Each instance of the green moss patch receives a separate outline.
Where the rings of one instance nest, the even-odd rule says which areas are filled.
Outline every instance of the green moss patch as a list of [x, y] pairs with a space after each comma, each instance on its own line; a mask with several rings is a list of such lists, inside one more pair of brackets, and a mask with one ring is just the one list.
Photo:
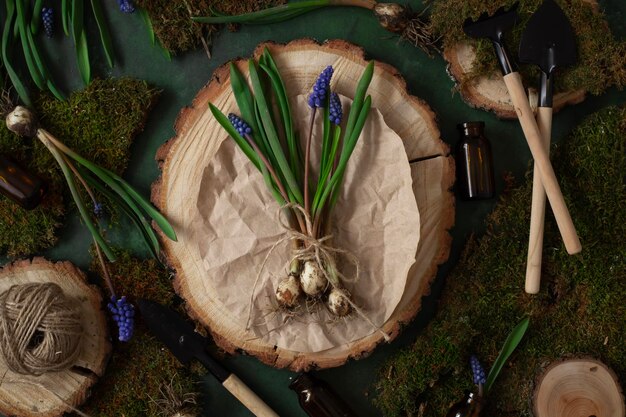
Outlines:
[[488, 231], [479, 241], [471, 239], [460, 262], [448, 278], [437, 315], [413, 345], [392, 358], [381, 371], [376, 402], [386, 417], [441, 416], [472, 386], [469, 356], [475, 353], [487, 368], [493, 363], [502, 344], [513, 327], [525, 316], [530, 316], [531, 322], [527, 334], [496, 382], [489, 396], [484, 416], [517, 417], [532, 416], [531, 399], [535, 379], [545, 366], [555, 359], [572, 356], [591, 356], [599, 359], [615, 370], [622, 383], [626, 383], [626, 287], [626, 204], [626, 110], [612, 107], [591, 116], [556, 149], [552, 159], [583, 245], [582, 254], [570, 257], [565, 251], [552, 216], [548, 213], [544, 241], [542, 287], [538, 295], [526, 295], [524, 287], [532, 183], [528, 182], [504, 196], [488, 220]]
[[[166, 409], [168, 387], [182, 400], [186, 394], [197, 392], [196, 377], [179, 363], [177, 359], [157, 340], [150, 334], [141, 321], [137, 318], [135, 333], [131, 341], [126, 343], [115, 341], [112, 356], [105, 373], [94, 388], [89, 401], [83, 408], [84, 412], [93, 417], [123, 416], [128, 417], [159, 416]], [[138, 296], [171, 306], [175, 301], [169, 273], [155, 260], [138, 260], [126, 252], [117, 251], [117, 261], [110, 265], [112, 280], [118, 295], [126, 295], [134, 304]], [[95, 257], [91, 269], [99, 275], [102, 275], [98, 261]], [[115, 324], [110, 320], [111, 334], [116, 334]]]
[[[158, 94], [144, 82], [126, 78], [119, 79], [94, 80], [85, 90], [75, 93], [66, 101], [59, 101], [49, 96], [41, 96], [35, 103], [35, 110], [43, 127], [82, 155], [118, 173], [123, 172], [128, 162], [132, 140], [143, 128], [147, 115]], [[0, 195], [0, 252], [5, 252], [11, 257], [31, 254], [51, 246], [56, 242], [55, 231], [60, 225], [65, 211], [63, 197], [67, 188], [58, 165], [48, 150], [36, 139], [20, 138], [8, 131], [4, 123], [0, 128], [0, 152], [10, 155], [28, 169], [44, 178], [50, 185], [50, 191], [41, 206], [32, 211], [26, 211]]]
[[285, 3], [285, 0], [189, 0], [181, 1], [159, 0], [137, 0], [137, 5], [147, 10], [153, 25], [153, 29], [162, 46], [174, 54], [181, 53], [201, 47], [203, 39], [210, 40], [211, 35], [218, 30], [217, 26], [193, 22], [189, 17], [194, 16], [210, 16], [212, 9], [227, 14], [240, 14], [255, 11]]
[[[561, 91], [570, 91], [582, 88], [597, 96], [611, 86], [623, 87], [626, 83], [626, 42], [618, 41], [613, 37], [602, 13], [594, 9], [587, 0], [556, 0], [570, 20], [577, 36], [578, 54], [578, 64], [562, 71], [556, 79], [556, 90]], [[483, 40], [478, 41], [468, 38], [462, 31], [464, 21], [468, 18], [476, 19], [484, 12], [492, 13], [501, 6], [511, 7], [516, 0], [438, 0], [434, 3], [431, 18], [434, 32], [443, 38], [444, 47], [449, 47], [461, 41], [471, 42], [476, 48], [477, 56], [473, 69], [466, 82], [470, 82], [474, 78], [499, 71], [491, 42]], [[527, 21], [540, 4], [542, 0], [520, 0], [518, 10], [520, 21], [516, 28], [505, 36], [511, 54], [516, 57], [520, 38]], [[538, 69], [533, 65], [525, 65], [520, 69], [529, 86], [535, 86], [538, 82]]]

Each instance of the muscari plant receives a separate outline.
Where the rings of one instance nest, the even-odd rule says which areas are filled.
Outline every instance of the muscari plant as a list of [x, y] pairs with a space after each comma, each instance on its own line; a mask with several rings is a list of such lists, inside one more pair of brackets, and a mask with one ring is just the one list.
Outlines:
[[265, 25], [285, 21], [320, 8], [336, 6], [346, 6], [364, 8], [372, 11], [382, 27], [390, 32], [398, 34], [404, 39], [423, 49], [429, 56], [431, 49], [437, 49], [435, 40], [431, 34], [429, 24], [422, 19], [422, 13], [415, 13], [409, 7], [394, 3], [384, 3], [373, 0], [306, 0], [302, 1], [295, 1], [258, 11], [237, 15], [227, 15], [211, 8], [212, 16], [196, 16], [191, 18], [197, 22], [213, 24], [233, 23], [257, 25]]
[[[331, 312], [341, 317], [349, 314], [353, 306], [349, 293], [341, 285], [342, 276], [336, 265], [332, 250], [318, 250], [322, 243], [328, 246], [331, 214], [339, 196], [347, 164], [355, 147], [371, 108], [371, 96], [365, 96], [373, 75], [374, 64], [370, 61], [360, 78], [344, 129], [340, 125], [343, 114], [338, 96], [330, 91], [330, 83], [333, 72], [332, 65], [324, 69], [318, 78], [308, 99], [310, 122], [303, 151], [296, 131], [287, 93], [274, 59], [266, 47], [257, 64], [252, 58], [248, 63], [252, 89], [234, 63], [230, 67], [231, 85], [241, 116], [231, 114], [227, 117], [210, 102], [210, 109], [216, 119], [261, 173], [269, 190], [279, 205], [290, 214], [290, 223], [294, 230], [293, 251], [288, 276], [277, 285], [276, 296], [280, 306], [291, 309], [299, 305], [303, 292], [310, 299], [320, 299], [328, 293], [327, 304]], [[312, 131], [319, 111], [323, 114], [323, 130], [318, 180], [314, 181], [310, 169], [311, 161]], [[272, 96], [276, 98], [278, 114], [274, 114]]]
[[92, 200], [95, 217], [101, 217], [104, 209], [96, 199], [94, 189], [105, 196], [125, 213], [133, 222], [139, 230], [154, 257], [158, 258], [160, 250], [159, 241], [147, 218], [152, 219], [164, 235], [176, 241], [175, 231], [164, 216], [146, 199], [128, 183], [115, 173], [99, 166], [82, 157], [40, 126], [33, 113], [23, 106], [17, 106], [6, 118], [7, 128], [22, 137], [37, 137], [53, 156], [61, 169], [82, 219], [93, 238], [98, 256], [111, 296], [111, 302], [107, 305], [119, 329], [119, 341], [128, 341], [132, 335], [133, 327], [134, 307], [123, 297], [118, 297], [112, 284], [105, 259], [111, 262], [115, 261], [115, 254], [103, 236], [98, 222], [94, 221], [86, 206], [78, 185], [79, 183]]
[[[85, 85], [89, 84], [92, 78], [91, 65], [85, 21], [88, 17], [89, 9], [93, 16], [98, 30], [100, 41], [108, 65], [111, 69], [114, 64], [113, 44], [100, 0], [61, 0], [55, 11], [51, 0], [35, 0], [33, 4], [25, 0], [5, 0], [3, 13], [5, 17], [2, 32], [2, 46], [1, 61], [14, 88], [21, 101], [27, 106], [33, 107], [26, 81], [18, 74], [16, 60], [20, 57], [14, 56], [12, 45], [17, 41], [21, 46], [22, 55], [31, 80], [39, 91], [49, 90], [57, 99], [64, 100], [66, 96], [57, 86], [52, 77], [38, 43], [37, 37], [41, 28], [47, 37], [54, 37], [55, 16], [59, 15], [65, 36], [72, 38], [76, 53], [78, 70]], [[118, 0], [119, 10], [124, 13], [131, 13], [135, 11], [131, 0]]]
[[486, 375], [484, 369], [479, 360], [475, 355], [471, 355], [470, 360], [470, 365], [472, 372], [473, 382], [477, 389], [477, 393], [466, 392], [465, 397], [453, 406], [446, 415], [449, 417], [476, 417], [480, 415], [485, 399], [490, 391], [495, 381], [509, 357], [515, 350], [521, 341], [529, 325], [530, 319], [525, 318], [511, 331], [501, 349], [488, 375]]

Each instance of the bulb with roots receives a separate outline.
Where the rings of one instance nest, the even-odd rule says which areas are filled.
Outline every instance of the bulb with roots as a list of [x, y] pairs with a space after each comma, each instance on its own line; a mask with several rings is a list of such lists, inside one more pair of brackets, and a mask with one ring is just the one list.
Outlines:
[[330, 311], [337, 316], [342, 317], [346, 316], [350, 313], [352, 309], [350, 301], [350, 294], [346, 289], [337, 287], [333, 287], [329, 294], [327, 304]]
[[283, 307], [292, 308], [298, 305], [299, 301], [301, 297], [302, 291], [296, 275], [290, 273], [288, 277], [280, 282], [275, 292], [278, 303]]
[[300, 277], [300, 282], [303, 292], [311, 297], [317, 297], [321, 296], [328, 286], [328, 282], [319, 264], [314, 260], [309, 260], [304, 263], [304, 266]]

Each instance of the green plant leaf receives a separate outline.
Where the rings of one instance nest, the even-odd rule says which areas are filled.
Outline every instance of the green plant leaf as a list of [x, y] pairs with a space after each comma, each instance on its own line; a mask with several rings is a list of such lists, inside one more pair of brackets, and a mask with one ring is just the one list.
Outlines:
[[511, 331], [504, 344], [489, 373], [485, 386], [485, 395], [487, 395], [504, 365], [510, 356], [515, 350], [521, 341], [529, 325], [530, 318], [525, 318]]
[[192, 17], [192, 20], [203, 23], [219, 24], [220, 23], [252, 23], [264, 19], [278, 19], [275, 21], [280, 21], [290, 17], [294, 11], [304, 10], [305, 12], [328, 5], [331, 1], [327, 0], [306, 0], [298, 2], [290, 2], [286, 4], [254, 12], [233, 16], [220, 14], [219, 16], [205, 17]]
[[[157, 211], [154, 207], [129, 184], [116, 174], [89, 161], [47, 133], [45, 132], [49, 140], [62, 152], [89, 170], [121, 197], [132, 207], [137, 207], [129, 201], [134, 201], [152, 218], [167, 237], [175, 241], [176, 235], [172, 227], [162, 214]], [[136, 211], [139, 216], [143, 216], [143, 213], [137, 209]]]
[[281, 114], [289, 156], [289, 166], [300, 184], [302, 180], [302, 169], [298, 155], [298, 148], [301, 145], [296, 140], [289, 100], [286, 92], [286, 88], [275, 63], [267, 47], [263, 51], [264, 63], [260, 66], [269, 76], [276, 96], [278, 100], [279, 107]]
[[69, 1], [71, 0], [61, 0], [61, 10], [62, 24], [64, 32], [66, 36], [70, 36], [69, 29], [70, 12]]
[[35, 35], [37, 34], [40, 26], [41, 18], [40, 19], [43, 6], [43, 0], [36, 0], [33, 7], [33, 11], [30, 24], [30, 29], [32, 34]]
[[345, 139], [351, 137], [356, 121], [360, 114], [366, 92], [373, 76], [374, 68], [374, 63], [372, 60], [366, 67], [360, 79], [356, 89], [354, 98], [346, 124], [346, 129], [344, 135]]
[[177, 240], [176, 234], [172, 226], [162, 214], [152, 205], [150, 201], [137, 192], [133, 187], [120, 177], [111, 172], [108, 172], [122, 187], [148, 215], [150, 217], [156, 222], [159, 227], [168, 238], [174, 241]]
[[109, 67], [112, 68], [114, 65], [114, 55], [112, 42], [110, 34], [107, 26], [106, 21], [102, 7], [99, 0], [91, 0], [91, 4], [93, 13], [99, 30], [101, 41]]
[[46, 145], [54, 157], [61, 168], [64, 175], [72, 196], [80, 213], [82, 219], [96, 242], [101, 248], [109, 260], [109, 261], [114, 262], [116, 258], [113, 252], [94, 224], [78, 190], [71, 171], [60, 152], [54, 145]]
[[285, 186], [299, 204], [303, 204], [303, 197], [299, 186], [291, 170], [287, 161], [278, 137], [271, 115], [269, 106], [264, 94], [260, 78], [254, 60], [250, 60], [249, 63], [250, 76], [254, 92], [255, 101], [257, 102], [263, 128], [267, 137], [272, 155], [276, 158], [277, 166], [273, 168], [285, 179]]
[[231, 88], [235, 97], [241, 116], [245, 122], [249, 124], [253, 132], [256, 133], [258, 129], [254, 112], [254, 99], [246, 80], [236, 66], [231, 61], [230, 66], [230, 74]]
[[112, 201], [115, 206], [123, 210], [126, 215], [130, 218], [133, 223], [141, 233], [153, 257], [158, 260], [159, 259], [160, 245], [157, 236], [153, 229], [143, 216], [138, 215], [137, 212], [139, 211], [137, 207], [132, 207], [123, 199], [117, 194], [111, 191], [99, 181], [94, 178], [90, 173], [90, 171], [79, 165], [77, 168], [84, 179], [89, 185], [107, 198]]
[[84, 26], [84, 7], [83, 0], [72, 0], [71, 15], [71, 29], [76, 51], [79, 72], [84, 83], [86, 85], [91, 81], [91, 72], [88, 47], [86, 34]]
[[12, 32], [11, 28], [15, 14], [15, 6], [13, 0], [6, 0], [6, 11], [7, 13], [2, 38], [2, 59], [8, 75], [12, 84], [23, 103], [32, 108], [32, 103], [29, 96], [28, 91], [22, 82], [11, 64], [9, 55], [8, 54], [8, 48], [12, 43]]
[[211, 112], [218, 122], [235, 141], [244, 153], [253, 163], [257, 169], [261, 170], [257, 156], [253, 149], [246, 140], [241, 137], [237, 131], [231, 124], [227, 117], [215, 106], [211, 103], [209, 103], [209, 107]]
[[137, 8], [137, 12], [142, 19], [146, 25], [150, 38], [152, 44], [155, 45], [156, 43], [156, 39], [154, 30], [152, 22], [148, 13], [146, 9], [141, 8]]
[[[31, 77], [39, 89], [43, 90], [45, 87], [45, 81], [44, 77], [41, 73], [33, 55], [28, 39], [27, 30], [30, 35], [30, 30], [27, 26], [26, 19], [26, 12], [24, 8], [23, 0], [17, 0], [15, 2], [17, 14], [17, 22], [19, 33], [19, 35], [26, 63]], [[7, 5], [11, 2], [14, 0], [7, 0]]]

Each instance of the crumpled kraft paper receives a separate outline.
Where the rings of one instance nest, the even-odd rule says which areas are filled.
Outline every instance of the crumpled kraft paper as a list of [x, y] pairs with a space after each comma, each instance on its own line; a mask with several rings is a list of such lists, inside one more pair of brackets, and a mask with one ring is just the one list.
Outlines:
[[[347, 168], [341, 195], [333, 213], [333, 245], [350, 251], [358, 258], [360, 271], [358, 281], [345, 283], [355, 302], [375, 326], [382, 326], [395, 309], [403, 293], [409, 269], [413, 263], [419, 239], [420, 222], [407, 157], [401, 139], [385, 124], [382, 116], [376, 109], [372, 109]], [[211, 164], [204, 171], [197, 203], [198, 213], [194, 223], [194, 232], [204, 264], [206, 279], [217, 292], [217, 296], [224, 307], [238, 318], [238, 325], [245, 329], [248, 318], [251, 295], [260, 268], [269, 251], [285, 235], [277, 220], [279, 206], [266, 187], [261, 175], [225, 133], [224, 140]], [[271, 253], [256, 285], [252, 303], [250, 337], [257, 337], [280, 348], [302, 352], [318, 352], [352, 342], [378, 330], [357, 314], [339, 320], [322, 305], [310, 307], [311, 313], [304, 306], [296, 315], [277, 310], [274, 292], [279, 282], [287, 276], [287, 268], [290, 257], [290, 243], [282, 242]], [[310, 118], [305, 96], [297, 96], [292, 108], [300, 138], [304, 142]], [[321, 139], [323, 113], [318, 111], [312, 145], [315, 176]], [[345, 276], [353, 276], [354, 269], [349, 262], [339, 262]], [[341, 96], [344, 109], [344, 124], [352, 100]]]

